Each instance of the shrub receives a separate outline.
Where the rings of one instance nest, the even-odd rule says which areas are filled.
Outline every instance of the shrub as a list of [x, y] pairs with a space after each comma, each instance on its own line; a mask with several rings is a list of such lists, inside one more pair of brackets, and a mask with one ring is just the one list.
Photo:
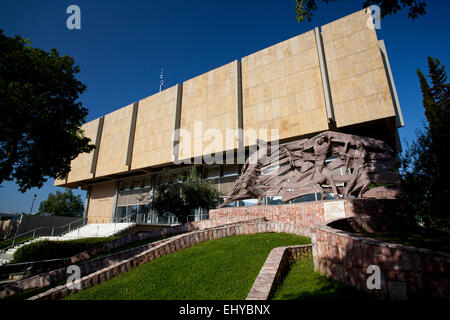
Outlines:
[[57, 241], [42, 240], [24, 246], [18, 249], [14, 254], [13, 263], [54, 259], [70, 257], [74, 255], [101, 245], [118, 238], [115, 236], [113, 237], [89, 238], [73, 240]]
[[165, 175], [168, 182], [158, 185], [155, 190], [154, 194], [147, 206], [163, 216], [172, 213], [178, 218], [181, 223], [187, 222], [187, 218], [191, 214], [193, 210], [200, 208], [208, 210], [213, 208], [220, 204], [222, 194], [208, 181], [199, 177], [194, 166], [186, 177], [171, 177], [166, 170]]
[[[9, 240], [5, 240], [1, 242], [0, 243], [0, 249], [3, 249], [9, 247], [13, 245], [13, 239], [7, 239]], [[23, 242], [25, 242], [32, 239], [32, 237], [30, 236], [23, 236], [15, 239], [14, 244], [14, 245], [19, 244]]]

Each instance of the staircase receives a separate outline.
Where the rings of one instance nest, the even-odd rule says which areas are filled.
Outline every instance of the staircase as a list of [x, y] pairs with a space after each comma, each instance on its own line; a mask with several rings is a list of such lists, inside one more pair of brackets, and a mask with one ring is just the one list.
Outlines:
[[87, 224], [79, 228], [73, 230], [60, 236], [52, 237], [40, 237], [48, 240], [57, 240], [61, 241], [93, 237], [107, 237], [116, 235], [121, 233], [129, 229], [135, 225], [135, 223], [102, 223], [98, 224]]
[[41, 236], [25, 242], [19, 244], [13, 247], [11, 247], [4, 252], [0, 254], [0, 265], [6, 264], [11, 262], [13, 258], [14, 253], [21, 247], [28, 244], [38, 241], [44, 240], [57, 241], [72, 240], [85, 238], [100, 237], [107, 237], [117, 235], [122, 233], [126, 231], [135, 226], [135, 223], [102, 223], [100, 224], [87, 224], [80, 227], [64, 234], [57, 236]]

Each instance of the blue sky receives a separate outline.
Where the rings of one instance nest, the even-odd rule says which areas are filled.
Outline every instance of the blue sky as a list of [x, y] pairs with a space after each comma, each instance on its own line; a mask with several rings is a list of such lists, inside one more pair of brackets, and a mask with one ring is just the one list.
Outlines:
[[[215, 68], [361, 9], [363, 0], [346, 0], [328, 4], [320, 2], [311, 22], [298, 23], [295, 14], [295, 0], [273, 1], [234, 0], [222, 1], [181, 0], [121, 1], [83, 1], [79, 0], [63, 1], [30, 1], [17, 0], [13, 1], [0, 1], [0, 27], [8, 37], [17, 34], [32, 41], [33, 45], [46, 50], [56, 48], [60, 53], [72, 56], [81, 69], [78, 79], [88, 86], [80, 100], [89, 110], [88, 121], [155, 93], [159, 90], [159, 74], [163, 66], [166, 88]], [[450, 30], [449, 25], [450, 2], [445, 0], [433, 0], [426, 5], [427, 14], [413, 21], [407, 17], [406, 10], [382, 19], [378, 37], [385, 41], [406, 126], [400, 130], [401, 139], [409, 141], [414, 138], [415, 130], [421, 127], [424, 120], [420, 89], [416, 73], [417, 68], [427, 72], [427, 56], [438, 57], [444, 65], [450, 65]], [[56, 191], [51, 178], [42, 189], [33, 189], [23, 194], [18, 191], [14, 182], [5, 182], [0, 189], [0, 211], [30, 212], [33, 194], [38, 194], [33, 212], [50, 192]], [[76, 3], [81, 9], [81, 30], [67, 30], [66, 25], [66, 7]], [[85, 195], [84, 191], [78, 190], [77, 194]]]

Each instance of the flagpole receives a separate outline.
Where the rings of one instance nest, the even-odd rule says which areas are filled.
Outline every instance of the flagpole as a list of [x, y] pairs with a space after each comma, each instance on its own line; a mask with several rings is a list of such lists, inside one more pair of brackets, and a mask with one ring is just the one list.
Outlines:
[[163, 86], [164, 88], [164, 83], [163, 72], [163, 68], [161, 68], [160, 81], [159, 93], [160, 91], [161, 93]]

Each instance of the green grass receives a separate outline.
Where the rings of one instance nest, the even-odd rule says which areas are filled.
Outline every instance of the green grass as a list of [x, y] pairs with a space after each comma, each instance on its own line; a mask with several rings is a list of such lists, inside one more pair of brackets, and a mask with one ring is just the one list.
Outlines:
[[288, 234], [265, 233], [263, 234], [243, 235], [202, 242], [195, 246], [161, 257], [101, 284], [84, 290], [67, 298], [77, 300], [142, 299], [220, 299], [245, 299], [262, 266], [271, 250], [276, 247], [311, 243], [309, 238]]
[[331, 278], [322, 275], [314, 271], [313, 260], [311, 256], [298, 261], [292, 265], [292, 267], [281, 285], [272, 297], [273, 300], [369, 300], [374, 299], [369, 294], [355, 289]]
[[120, 237], [114, 236], [109, 237], [89, 238], [59, 241], [41, 240], [28, 244], [18, 249], [14, 254], [13, 263], [19, 263], [23, 262], [47, 260], [62, 258], [68, 258], [74, 255], [101, 245], [107, 242], [112, 241]]
[[[95, 256], [87, 260], [92, 260], [122, 251], [123, 251], [156, 241], [166, 238], [167, 237], [158, 237], [160, 238], [148, 239], [131, 243], [122, 246]], [[65, 281], [51, 285], [39, 288], [35, 288], [21, 292], [6, 299], [15, 300], [24, 300], [28, 298], [38, 294], [46, 291], [54, 287], [61, 285], [65, 283]]]
[[163, 236], [155, 238], [151, 238], [143, 240], [132, 242], [121, 246], [111, 250], [107, 251], [89, 259], [87, 260], [91, 260], [107, 256], [113, 254], [131, 249], [161, 240], [174, 236], [179, 234], [171, 234], [169, 235]]

